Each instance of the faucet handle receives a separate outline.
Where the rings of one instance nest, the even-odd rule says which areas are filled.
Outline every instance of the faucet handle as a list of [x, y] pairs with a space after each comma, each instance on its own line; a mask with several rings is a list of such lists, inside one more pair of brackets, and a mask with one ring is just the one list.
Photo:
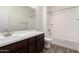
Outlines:
[[52, 30], [48, 29], [49, 32]]
[[4, 28], [6, 29], [3, 31], [8, 32], [8, 28]]

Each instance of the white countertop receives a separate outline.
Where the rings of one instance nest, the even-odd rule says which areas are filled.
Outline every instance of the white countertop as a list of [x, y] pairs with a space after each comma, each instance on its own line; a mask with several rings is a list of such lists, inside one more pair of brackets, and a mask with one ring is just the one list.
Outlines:
[[10, 44], [17, 42], [22, 40], [27, 39], [31, 37], [39, 35], [43, 33], [43, 32], [38, 31], [34, 30], [26, 30], [24, 31], [16, 31], [12, 33], [12, 36], [8, 37], [2, 37], [4, 36], [0, 35], [0, 47]]

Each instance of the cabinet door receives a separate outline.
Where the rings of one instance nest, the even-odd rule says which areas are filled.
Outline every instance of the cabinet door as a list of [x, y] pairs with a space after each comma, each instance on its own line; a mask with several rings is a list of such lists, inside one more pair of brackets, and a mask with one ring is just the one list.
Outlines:
[[27, 47], [25, 46], [21, 48], [18, 50], [14, 52], [16, 53], [27, 53]]
[[36, 52], [41, 52], [44, 47], [44, 34], [42, 35], [40, 35], [36, 37]]
[[43, 39], [39, 39], [38, 41], [37, 39], [37, 43], [36, 52], [41, 52], [44, 47], [44, 40]]
[[34, 42], [30, 44], [29, 43], [28, 52], [31, 53], [35, 53], [36, 52], [35, 49], [35, 42]]
[[15, 43], [14, 43], [1, 47], [0, 48], [0, 53], [10, 53], [8, 52], [12, 53], [15, 53], [16, 51], [21, 49], [21, 47], [27, 46], [27, 40], [26, 39]]
[[35, 37], [31, 37], [33, 38], [29, 38], [28, 41], [28, 52], [30, 53], [34, 53], [35, 51]]

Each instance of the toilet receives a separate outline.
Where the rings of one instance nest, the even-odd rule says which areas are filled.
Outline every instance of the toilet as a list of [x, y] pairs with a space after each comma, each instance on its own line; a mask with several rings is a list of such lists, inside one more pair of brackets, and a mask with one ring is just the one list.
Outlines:
[[52, 43], [52, 39], [45, 37], [45, 48], [50, 48], [50, 44]]

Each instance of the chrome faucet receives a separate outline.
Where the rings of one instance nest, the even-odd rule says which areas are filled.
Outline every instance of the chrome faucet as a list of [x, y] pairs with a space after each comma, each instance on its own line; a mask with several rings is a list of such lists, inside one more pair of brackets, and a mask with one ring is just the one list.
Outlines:
[[6, 37], [11, 36], [11, 32], [9, 32], [7, 28], [6, 28], [4, 32], [4, 37]]

